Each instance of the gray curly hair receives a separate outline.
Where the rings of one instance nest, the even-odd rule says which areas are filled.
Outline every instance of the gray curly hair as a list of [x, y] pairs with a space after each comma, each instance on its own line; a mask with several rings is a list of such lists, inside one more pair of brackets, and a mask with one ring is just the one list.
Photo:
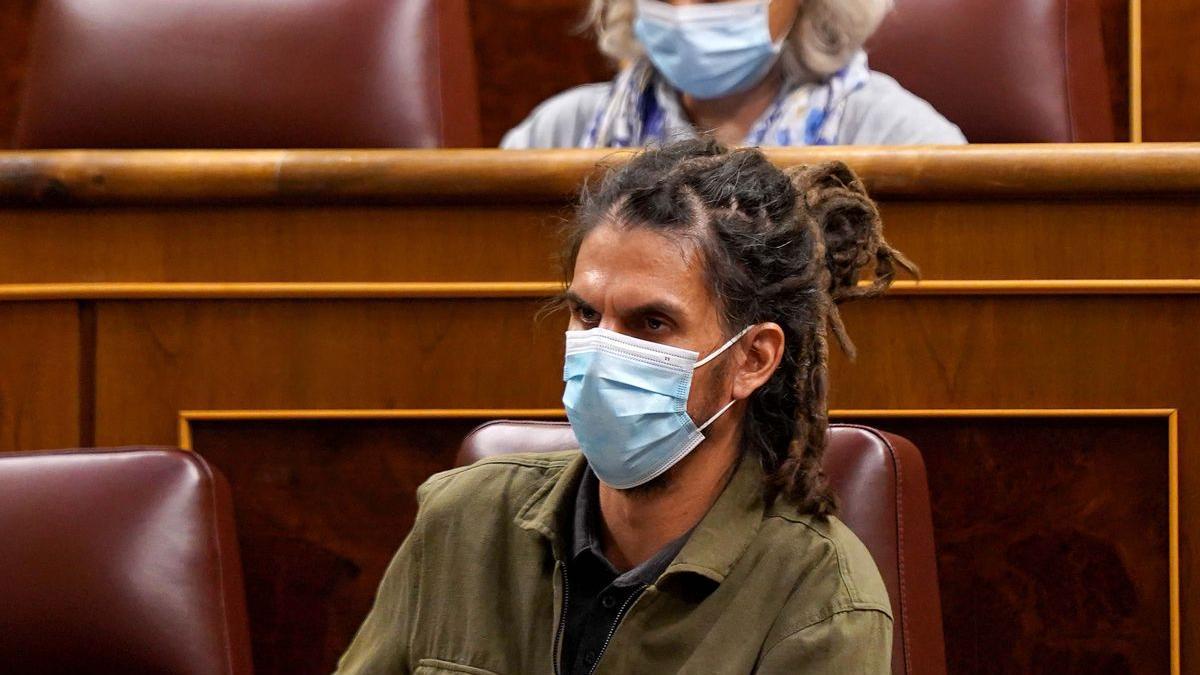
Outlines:
[[[821, 79], [843, 67], [874, 32], [892, 6], [892, 0], [803, 0], [798, 17], [788, 39], [792, 54], [803, 69]], [[643, 51], [634, 34], [633, 25], [636, 14], [635, 0], [592, 0], [582, 26], [595, 30], [600, 51], [616, 62], [631, 61], [641, 56]]]

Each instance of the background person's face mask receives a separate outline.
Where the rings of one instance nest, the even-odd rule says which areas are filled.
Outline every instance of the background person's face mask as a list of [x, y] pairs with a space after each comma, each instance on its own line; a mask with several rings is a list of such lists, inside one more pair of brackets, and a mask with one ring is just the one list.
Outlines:
[[637, 15], [634, 27], [636, 35], [656, 69], [676, 88], [699, 99], [713, 99], [749, 89], [769, 71], [781, 51], [783, 40], [773, 41], [770, 33], [768, 12], [770, 0], [744, 0], [676, 6], [657, 0], [637, 0]]
[[602, 328], [566, 332], [566, 350], [563, 403], [582, 452], [592, 469], [603, 482], [614, 488], [627, 489], [646, 483], [670, 469], [704, 440], [703, 430], [734, 404], [732, 400], [698, 428], [687, 412], [687, 403], [694, 370], [716, 358], [750, 330], [750, 325], [701, 361], [697, 352], [639, 339]]

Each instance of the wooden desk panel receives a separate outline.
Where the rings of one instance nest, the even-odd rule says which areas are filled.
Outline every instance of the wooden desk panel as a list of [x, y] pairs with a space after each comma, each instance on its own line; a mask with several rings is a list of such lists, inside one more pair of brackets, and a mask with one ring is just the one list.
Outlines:
[[1196, 226], [1200, 221], [1200, 201], [1192, 197], [1168, 196], [1150, 199], [1092, 196], [1069, 199], [1029, 198], [1014, 200], [891, 200], [880, 204], [887, 239], [919, 263], [924, 279], [1015, 280], [1058, 279], [1182, 279], [1196, 277]]
[[487, 408], [542, 408], [560, 405], [563, 340], [559, 322], [535, 322], [533, 316], [542, 304], [536, 300], [348, 300], [304, 301], [201, 301], [102, 302], [97, 305], [97, 340], [102, 346], [96, 357], [96, 443], [103, 445], [127, 443], [132, 438], [175, 443], [178, 410], [220, 409]]
[[[557, 281], [555, 235], [568, 211], [561, 206], [438, 207], [328, 206], [315, 207], [273, 206], [71, 209], [13, 209], [0, 214], [0, 284], [44, 284], [74, 282], [298, 282]], [[1157, 199], [1072, 199], [885, 201], [881, 205], [888, 239], [920, 263], [924, 279], [1180, 279], [1194, 276], [1197, 255], [1187, 234], [1200, 219], [1200, 204], [1194, 199], [1171, 196]]]
[[[87, 443], [176, 443], [180, 410], [273, 410], [554, 409], [561, 393], [562, 317], [532, 320], [544, 297], [555, 291], [552, 233], [577, 183], [612, 153], [386, 152], [46, 153], [0, 155], [0, 314], [16, 321], [0, 325], [0, 395], [39, 403], [0, 420], [1, 448]], [[1140, 431], [1127, 439], [1133, 460], [1102, 444], [1132, 432], [1129, 423], [1081, 420], [1079, 444], [1067, 456], [1090, 462], [1079, 491], [1110, 484], [1127, 492], [1135, 468], [1154, 507], [1145, 533], [1105, 535], [1115, 554], [1087, 547], [1133, 579], [1141, 625], [1115, 653], [1134, 672], [1160, 672], [1172, 637], [1153, 640], [1178, 615], [1184, 672], [1200, 672], [1200, 564], [1189, 532], [1200, 519], [1199, 395], [1200, 289], [1194, 262], [1200, 247], [1200, 145], [1130, 147], [1107, 146], [789, 151], [771, 155], [785, 165], [843, 156], [859, 169], [882, 202], [889, 238], [923, 264], [927, 283], [900, 283], [891, 298], [846, 307], [846, 321], [862, 353], [856, 365], [834, 355], [833, 406], [851, 410], [1164, 409], [1178, 421], [1178, 491], [1162, 464], [1166, 448]], [[306, 475], [321, 443], [337, 445], [352, 457], [383, 457], [385, 445], [347, 420], [344, 439], [286, 411], [272, 431], [252, 425], [197, 431], [196, 446], [234, 474], [240, 509], [277, 499], [272, 523], [292, 528], [280, 536], [304, 538], [303, 521], [277, 517], [312, 490], [299, 483], [274, 494], [259, 481], [269, 468]], [[1031, 471], [1030, 499], [1054, 499], [1048, 480], [1070, 474], [1059, 456], [1013, 455], [991, 440], [957, 448], [965, 424], [951, 413], [947, 421], [906, 427], [926, 438], [944, 505], [971, 495], [974, 464], [984, 454], [1003, 471]], [[1100, 666], [1086, 659], [1116, 624], [1072, 624], [1075, 642], [1048, 646], [1042, 662], [987, 642], [971, 663]], [[255, 635], [257, 654], [275, 670], [297, 655], [276, 637], [307, 631], [328, 655], [338, 650], [326, 628], [354, 623], [344, 614], [333, 623], [299, 625]], [[448, 460], [441, 444], [426, 457], [401, 429], [393, 457], [414, 481]], [[962, 624], [964, 595], [947, 587], [947, 644], [963, 646], [974, 628]], [[352, 485], [379, 492], [377, 476], [347, 476], [327, 498], [353, 507]], [[287, 600], [268, 572], [250, 568], [251, 597]], [[1126, 517], [1111, 493], [1096, 502], [1099, 516]], [[1170, 541], [1149, 559], [1139, 537], [1165, 533]], [[250, 543], [252, 567], [282, 551]], [[1179, 564], [1180, 613], [1170, 603], [1174, 562]], [[463, 430], [449, 421], [435, 436], [443, 446]], [[24, 360], [62, 354], [72, 356], [31, 369]], [[1053, 622], [1057, 608], [1035, 608], [1035, 621]], [[998, 589], [999, 597], [1024, 597], [1016, 586]], [[988, 569], [1021, 562], [991, 556]], [[957, 584], [983, 568], [945, 577]], [[1176, 506], [1180, 536], [1171, 541]], [[263, 457], [246, 456], [261, 440]]]
[[195, 448], [230, 479], [237, 511], [240, 547], [248, 579], [247, 596], [256, 672], [303, 675], [331, 673], [368, 611], [383, 573], [412, 524], [416, 512], [415, 489], [428, 475], [451, 467], [459, 440], [480, 420], [467, 418], [455, 420], [308, 420], [208, 422], [193, 426]]
[[0, 283], [127, 282], [242, 282], [461, 281], [551, 279], [552, 238], [559, 224], [553, 208], [521, 206], [456, 208], [452, 207], [275, 206], [199, 207], [185, 209], [128, 207], [94, 210], [66, 209], [14, 209], [0, 214]]
[[1096, 416], [1069, 414], [1033, 416], [1032, 411], [1014, 411], [1010, 416], [946, 418], [935, 412], [918, 417], [846, 418], [889, 429], [914, 441], [922, 450], [929, 474], [949, 673], [1050, 672], [1161, 673], [1169, 671], [1169, 615], [1161, 609], [1169, 604], [1169, 493], [1163, 488], [1169, 472], [1170, 446], [1168, 418], [1160, 414], [1144, 416], [1118, 411]]
[[90, 437], [90, 420], [81, 419], [81, 415], [89, 415], [91, 381], [81, 363], [85, 366], [92, 348], [86, 317], [81, 323], [81, 311], [76, 302], [61, 301], [42, 303], [0, 303], [0, 452], [39, 448], [74, 448]]

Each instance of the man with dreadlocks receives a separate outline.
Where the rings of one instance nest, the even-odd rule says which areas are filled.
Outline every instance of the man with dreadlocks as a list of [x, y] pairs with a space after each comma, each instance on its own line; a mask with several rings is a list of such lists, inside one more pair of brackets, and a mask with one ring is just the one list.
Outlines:
[[[505, 456], [433, 476], [418, 491], [421, 512], [380, 586], [375, 605], [340, 664], [338, 672], [357, 675], [391, 673], [890, 673], [892, 618], [885, 586], [866, 548], [838, 519], [820, 466], [827, 432], [827, 329], [851, 351], [836, 303], [883, 292], [898, 266], [916, 272], [883, 238], [877, 210], [852, 172], [840, 162], [782, 172], [753, 149], [729, 151], [712, 141], [690, 140], [644, 151], [584, 192], [578, 214], [566, 231], [564, 305], [569, 308], [563, 400], [580, 452]], [[873, 269], [874, 284], [858, 285], [863, 268]]]

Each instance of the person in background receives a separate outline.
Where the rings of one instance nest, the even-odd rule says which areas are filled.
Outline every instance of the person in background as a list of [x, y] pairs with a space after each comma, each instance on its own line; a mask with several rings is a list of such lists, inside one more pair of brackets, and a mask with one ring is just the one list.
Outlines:
[[891, 7], [891, 0], [592, 0], [587, 22], [595, 30], [600, 50], [623, 67], [612, 82], [579, 86], [548, 99], [502, 139], [501, 147], [512, 149], [563, 147], [632, 147], [706, 134], [725, 144], [751, 146], [965, 144], [962, 132], [923, 100], [902, 88], [892, 77], [869, 70], [863, 46]]

